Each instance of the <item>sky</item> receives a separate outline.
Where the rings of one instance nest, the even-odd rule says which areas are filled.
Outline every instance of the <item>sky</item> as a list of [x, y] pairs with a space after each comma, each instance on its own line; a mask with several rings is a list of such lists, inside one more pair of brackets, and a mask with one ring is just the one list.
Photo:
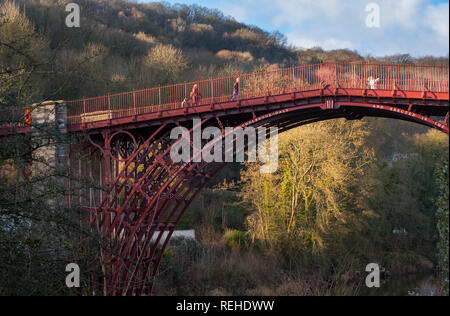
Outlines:
[[[234, 17], [237, 21], [256, 26], [266, 31], [279, 31], [287, 36], [288, 44], [301, 48], [321, 47], [328, 50], [345, 48], [355, 50], [364, 55], [379, 56], [408, 53], [416, 57], [429, 55], [440, 56], [447, 56], [449, 52], [449, 0], [443, 0], [164, 0], [170, 4], [196, 4], [200, 6], [219, 9], [224, 15]], [[374, 24], [376, 12], [372, 9], [366, 11], [368, 4], [376, 4], [379, 9], [379, 25]], [[138, 0], [138, 2], [161, 2], [150, 0]], [[368, 16], [372, 27], [367, 27]]]

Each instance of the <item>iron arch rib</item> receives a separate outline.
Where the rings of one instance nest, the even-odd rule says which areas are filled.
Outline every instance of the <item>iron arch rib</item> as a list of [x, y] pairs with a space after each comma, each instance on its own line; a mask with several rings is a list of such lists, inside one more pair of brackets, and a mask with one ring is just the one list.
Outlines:
[[[242, 127], [251, 126], [278, 127], [281, 132], [303, 125], [325, 120], [340, 118], [352, 120], [368, 117], [380, 117], [404, 120], [428, 126], [448, 134], [448, 67], [422, 68], [414, 64], [402, 67], [403, 77], [393, 65], [343, 64], [324, 63], [245, 75], [241, 75], [242, 99], [230, 101], [231, 97], [227, 95], [229, 78], [222, 78], [198, 82], [199, 87], [209, 91], [201, 101], [194, 106], [184, 107], [180, 102], [185, 98], [185, 84], [123, 94], [129, 96], [140, 96], [141, 103], [117, 104], [117, 108], [124, 109], [111, 111], [111, 107], [98, 107], [90, 105], [115, 103], [111, 96], [69, 101], [68, 132], [92, 131], [95, 141], [91, 139], [91, 148], [97, 149], [96, 162], [91, 164], [91, 171], [80, 162], [71, 165], [79, 165], [80, 177], [87, 174], [98, 181], [104, 190], [89, 198], [88, 207], [80, 198], [80, 203], [89, 213], [90, 230], [99, 232], [105, 239], [103, 250], [98, 261], [103, 263], [103, 272], [97, 290], [107, 295], [150, 295], [159, 264], [165, 249], [180, 219], [196, 196], [223, 165], [194, 161], [176, 163], [171, 160], [170, 153], [176, 141], [170, 139], [170, 132], [173, 127], [189, 126], [189, 135], [193, 136], [192, 118], [199, 118], [204, 127], [219, 127], [222, 131], [221, 141], [227, 136], [224, 127]], [[373, 71], [382, 69], [378, 87], [367, 87], [367, 80]], [[149, 104], [151, 95], [159, 97], [159, 105]], [[429, 77], [425, 88], [424, 73]]]
[[[106, 147], [102, 149], [105, 165], [114, 176], [110, 182], [106, 193], [91, 220], [91, 228], [101, 230], [109, 241], [107, 250], [110, 255], [106, 259], [110, 272], [101, 283], [105, 294], [110, 295], [150, 295], [159, 264], [170, 239], [179, 221], [193, 200], [201, 190], [223, 165], [216, 166], [202, 162], [196, 163], [192, 160], [187, 163], [174, 163], [170, 158], [171, 149], [176, 143], [168, 139], [169, 128], [174, 126], [167, 125], [158, 129], [151, 136], [129, 155], [128, 159], [118, 159], [119, 164], [111, 164], [111, 157], [108, 153], [110, 140], [104, 142]], [[324, 120], [346, 117], [350, 119], [368, 116], [397, 118], [423, 124], [448, 133], [448, 126], [422, 115], [385, 105], [363, 103], [342, 102], [336, 108], [328, 109], [326, 103], [288, 107], [270, 112], [264, 112], [254, 118], [236, 125], [241, 127], [252, 126], [278, 126], [281, 132], [306, 124]], [[207, 126], [208, 118], [202, 121]], [[211, 124], [216, 122], [210, 119]], [[222, 139], [227, 135], [223, 134]]]

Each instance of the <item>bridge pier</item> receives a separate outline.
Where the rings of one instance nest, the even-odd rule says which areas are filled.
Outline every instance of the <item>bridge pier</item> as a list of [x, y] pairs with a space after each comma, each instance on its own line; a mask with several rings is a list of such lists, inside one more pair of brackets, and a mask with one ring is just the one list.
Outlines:
[[49, 206], [59, 208], [63, 207], [65, 186], [67, 157], [67, 149], [68, 147], [66, 138], [67, 130], [67, 109], [64, 101], [45, 101], [47, 102], [32, 105], [31, 144], [35, 149], [32, 154], [32, 164], [31, 171], [33, 182], [40, 185], [33, 185], [33, 190], [37, 192], [45, 190], [52, 189], [52, 193], [47, 202]]

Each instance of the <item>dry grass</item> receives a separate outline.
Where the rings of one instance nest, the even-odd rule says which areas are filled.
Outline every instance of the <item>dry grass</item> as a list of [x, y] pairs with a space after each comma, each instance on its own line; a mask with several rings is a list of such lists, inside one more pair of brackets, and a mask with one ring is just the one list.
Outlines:
[[199, 234], [202, 241], [202, 255], [187, 263], [186, 258], [196, 257], [182, 252], [189, 251], [189, 247], [184, 247], [180, 253], [176, 248], [169, 249], [170, 256], [166, 256], [161, 272], [155, 285], [154, 294], [159, 296], [174, 295], [217, 296], [298, 296], [327, 295], [356, 295], [356, 289], [348, 285], [348, 281], [345, 276], [340, 275], [331, 280], [326, 280], [318, 273], [296, 272], [294, 276], [283, 271], [277, 258], [273, 253], [264, 253], [253, 249], [242, 251], [236, 248], [229, 250], [222, 235], [210, 228], [203, 228]]

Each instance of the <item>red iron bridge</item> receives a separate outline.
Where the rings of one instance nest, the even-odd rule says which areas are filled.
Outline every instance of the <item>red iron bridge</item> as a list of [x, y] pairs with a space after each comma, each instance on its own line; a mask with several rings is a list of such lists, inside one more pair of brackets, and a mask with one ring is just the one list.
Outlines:
[[[449, 134], [449, 67], [401, 64], [324, 63], [199, 81], [70, 101], [61, 101], [67, 112], [66, 129], [69, 134], [86, 135], [86, 141], [76, 146], [84, 155], [71, 154], [67, 161], [68, 168], [81, 179], [89, 179], [104, 190], [96, 188], [80, 189], [80, 194], [67, 196], [68, 207], [77, 206], [86, 212], [86, 226], [107, 238], [109, 251], [101, 253], [101, 262], [106, 263], [106, 275], [93, 277], [93, 291], [100, 291], [107, 295], [150, 295], [161, 258], [178, 223], [193, 200], [204, 187], [223, 167], [225, 163], [188, 162], [174, 163], [170, 157], [170, 151], [177, 141], [170, 139], [170, 131], [175, 127], [185, 127], [193, 134], [193, 119], [200, 119], [203, 128], [213, 126], [222, 129], [222, 137], [226, 136], [225, 127], [277, 127], [282, 132], [303, 125], [330, 119], [344, 118], [351, 120], [373, 117], [397, 119], [425, 125]], [[233, 88], [236, 78], [240, 78], [240, 98], [233, 99]], [[195, 104], [191, 101], [190, 94], [196, 84], [201, 96]], [[13, 128], [15, 132], [28, 133], [33, 127], [23, 125]], [[4, 127], [0, 133], [7, 134], [13, 127]], [[66, 185], [75, 187], [75, 180], [68, 180]]]

